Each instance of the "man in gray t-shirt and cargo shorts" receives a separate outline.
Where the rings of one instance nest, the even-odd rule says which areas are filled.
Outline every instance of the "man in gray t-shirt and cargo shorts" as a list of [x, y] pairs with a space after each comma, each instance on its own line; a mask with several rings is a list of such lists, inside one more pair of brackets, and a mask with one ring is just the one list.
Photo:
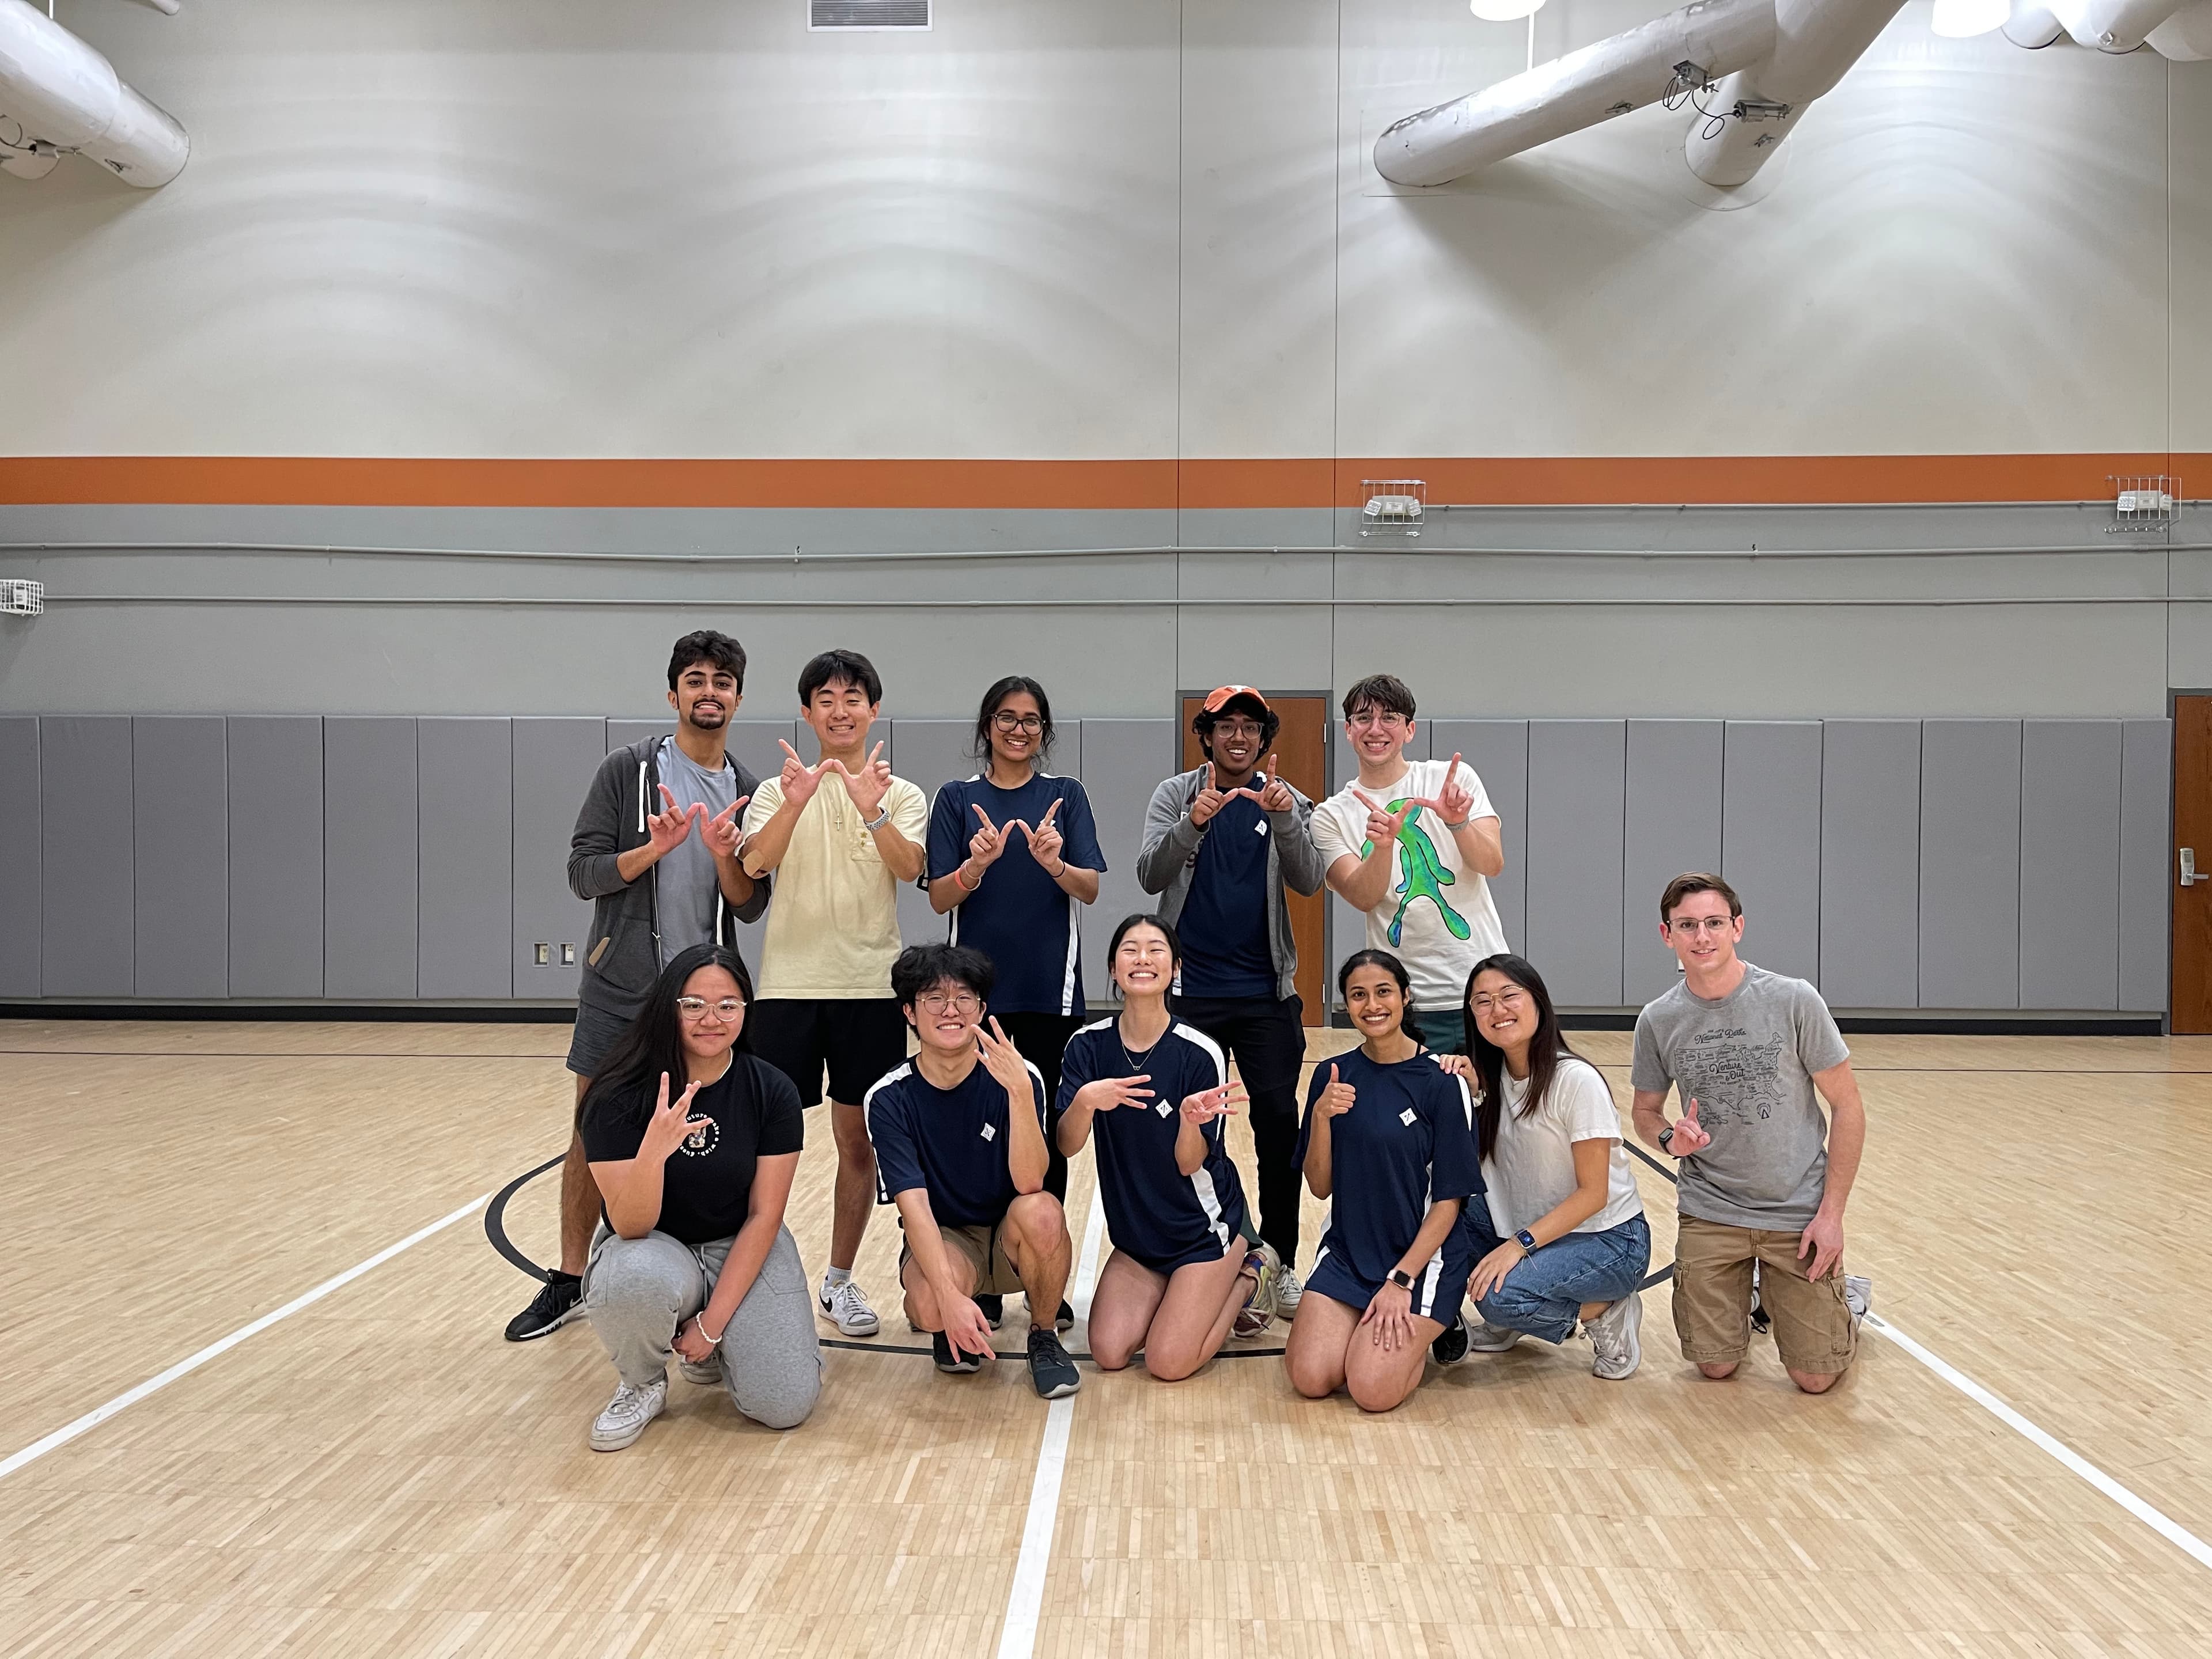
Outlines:
[[[1684, 1354], [1710, 1379], [1730, 1376], [1748, 1351], [1753, 1266], [1784, 1365], [1801, 1389], [1820, 1394], [1836, 1382], [1855, 1358], [1856, 1329], [1842, 1277], [1842, 1218], [1864, 1142], [1864, 1114], [1845, 1044], [1824, 1001], [1812, 984], [1746, 963], [1735, 952], [1744, 927], [1741, 901], [1721, 877], [1693, 872], [1670, 881], [1661, 901], [1662, 936], [1683, 965], [1684, 981], [1643, 1008], [1636, 1027], [1632, 1078], [1634, 1127], [1644, 1140], [1680, 1160], [1674, 1314]], [[1669, 1126], [1662, 1110], [1670, 1087], [1679, 1090], [1683, 1115]]]

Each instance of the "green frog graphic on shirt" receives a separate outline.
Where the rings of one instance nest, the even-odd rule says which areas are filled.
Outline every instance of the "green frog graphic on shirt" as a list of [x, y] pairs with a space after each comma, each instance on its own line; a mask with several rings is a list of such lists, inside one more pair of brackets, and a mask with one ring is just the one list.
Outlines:
[[[1455, 877], [1446, 866], [1422, 822], [1428, 809], [1414, 805], [1396, 835], [1401, 878], [1393, 891], [1399, 902], [1386, 934], [1393, 947], [1400, 945], [1407, 915], [1416, 901], [1425, 897], [1435, 904], [1446, 927], [1454, 938], [1465, 941], [1472, 935], [1469, 923], [1446, 901], [1443, 888], [1455, 884]], [[1394, 815], [1408, 805], [1402, 798], [1389, 802], [1384, 811]], [[1361, 854], [1364, 858], [1372, 851], [1373, 842], [1363, 842]]]

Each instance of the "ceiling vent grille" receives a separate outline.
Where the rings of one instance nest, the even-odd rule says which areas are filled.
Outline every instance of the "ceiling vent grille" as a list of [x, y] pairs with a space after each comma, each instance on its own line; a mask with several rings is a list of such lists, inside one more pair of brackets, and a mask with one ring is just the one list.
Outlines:
[[810, 0], [810, 30], [864, 31], [926, 31], [931, 28], [932, 0]]

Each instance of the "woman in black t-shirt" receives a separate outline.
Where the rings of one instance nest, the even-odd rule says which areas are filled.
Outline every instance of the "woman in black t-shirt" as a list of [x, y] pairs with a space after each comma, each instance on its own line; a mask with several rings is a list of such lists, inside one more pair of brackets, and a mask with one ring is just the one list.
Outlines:
[[583, 1144], [604, 1206], [584, 1278], [584, 1307], [620, 1374], [620, 1388], [591, 1427], [592, 1448], [616, 1451], [634, 1443], [665, 1404], [667, 1362], [672, 1347], [689, 1381], [724, 1384], [740, 1413], [771, 1428], [793, 1427], [811, 1413], [821, 1386], [818, 1342], [802, 1262], [783, 1218], [804, 1137], [798, 1092], [782, 1073], [748, 1052], [743, 1030], [753, 989], [744, 963], [727, 948], [706, 945], [681, 951], [659, 975], [640, 1015], [596, 1076], [580, 1111]]

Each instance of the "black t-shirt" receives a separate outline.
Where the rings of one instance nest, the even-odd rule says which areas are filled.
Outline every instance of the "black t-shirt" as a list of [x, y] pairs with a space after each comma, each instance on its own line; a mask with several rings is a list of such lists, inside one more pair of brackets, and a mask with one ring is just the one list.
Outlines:
[[[748, 1218], [750, 1190], [758, 1158], [800, 1152], [804, 1140], [804, 1118], [797, 1089], [781, 1072], [751, 1054], [738, 1054], [721, 1079], [694, 1097], [688, 1115], [712, 1120], [707, 1127], [680, 1143], [664, 1165], [662, 1206], [654, 1228], [690, 1245], [732, 1237]], [[658, 1096], [658, 1080], [623, 1097], [594, 1101], [581, 1128], [585, 1148], [590, 1162], [619, 1162], [636, 1157]]]

